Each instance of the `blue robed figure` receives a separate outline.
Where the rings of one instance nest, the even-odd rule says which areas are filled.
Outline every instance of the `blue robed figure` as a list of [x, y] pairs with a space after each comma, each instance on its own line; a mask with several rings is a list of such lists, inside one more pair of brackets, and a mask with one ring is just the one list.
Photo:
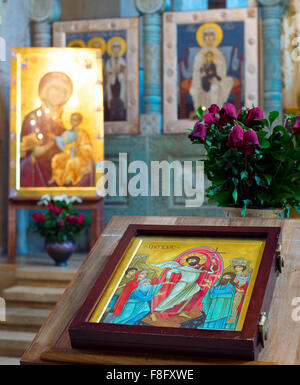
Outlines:
[[231, 314], [233, 301], [235, 292], [235, 285], [233, 281], [235, 277], [235, 273], [225, 273], [217, 285], [211, 288], [207, 293], [204, 299], [203, 304], [203, 310], [206, 315], [205, 324], [204, 322], [203, 328], [208, 329], [226, 329], [231, 328], [231, 325], [226, 325], [226, 322], [229, 318]]
[[117, 324], [121, 324], [132, 325], [136, 322], [143, 318], [150, 313], [151, 309], [150, 302], [160, 289], [163, 284], [152, 284], [150, 279], [144, 279], [139, 282], [138, 287], [134, 290], [133, 290], [124, 306], [121, 314], [111, 319], [110, 323]]

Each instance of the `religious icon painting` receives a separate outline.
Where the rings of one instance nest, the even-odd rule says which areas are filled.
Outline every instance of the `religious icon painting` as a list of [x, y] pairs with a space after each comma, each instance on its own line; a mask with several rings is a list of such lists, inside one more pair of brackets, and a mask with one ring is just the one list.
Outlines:
[[139, 112], [139, 91], [138, 80], [139, 76], [138, 53], [138, 18], [123, 18], [121, 19], [103, 19], [84, 21], [58, 22], [53, 25], [53, 36], [54, 46], [60, 46], [72, 48], [96, 48], [101, 49], [103, 60], [104, 113], [105, 129], [105, 134], [134, 134], [138, 132]]
[[103, 173], [104, 145], [102, 68], [102, 59], [100, 50], [52, 48], [12, 48], [11, 55], [11, 100], [10, 125], [10, 197], [39, 197], [45, 194], [69, 194], [87, 197], [96, 195], [96, 186]]
[[256, 8], [246, 8], [242, 9], [231, 9], [164, 13], [164, 114], [165, 118], [164, 127], [165, 133], [182, 133], [188, 128], [192, 128], [194, 122], [197, 118], [196, 112], [200, 106], [207, 108], [214, 103], [220, 106], [227, 102], [234, 104], [238, 111], [244, 105], [250, 107], [258, 104], [259, 86], [258, 61], [258, 22]]
[[[263, 311], [266, 312], [269, 304], [265, 303], [261, 290], [266, 290], [265, 284], [275, 272], [276, 268], [275, 256], [280, 232], [280, 228], [208, 228], [176, 226], [137, 226], [131, 225], [123, 237], [70, 328], [70, 335], [75, 347], [114, 347], [120, 337], [119, 346], [126, 343], [133, 348], [159, 351], [167, 350], [167, 346], [163, 346], [164, 342], [174, 349], [181, 347], [183, 351], [210, 355], [213, 350], [221, 349], [218, 355], [233, 356], [238, 352], [239, 356], [254, 359], [258, 349], [259, 342], [257, 321]], [[85, 329], [85, 342], [81, 341], [80, 329]], [[195, 338], [195, 346], [192, 346], [191, 338]], [[253, 346], [249, 342], [253, 337]]]

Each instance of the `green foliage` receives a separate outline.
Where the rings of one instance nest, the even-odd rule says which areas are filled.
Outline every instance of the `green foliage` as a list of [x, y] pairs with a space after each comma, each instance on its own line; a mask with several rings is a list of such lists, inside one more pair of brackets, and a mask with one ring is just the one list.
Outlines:
[[[288, 129], [283, 125], [277, 125], [272, 129], [273, 124], [279, 116], [278, 111], [270, 112], [268, 119], [256, 119], [253, 127], [245, 127], [245, 119], [243, 118], [244, 123], [236, 121], [232, 125], [228, 124], [221, 127], [216, 124], [207, 125], [206, 139], [204, 145], [207, 155], [204, 163], [206, 176], [211, 181], [211, 185], [207, 190], [207, 195], [211, 201], [215, 201], [221, 206], [231, 206], [240, 207], [242, 215], [246, 214], [247, 207], [264, 209], [265, 208], [280, 208], [288, 210], [290, 205], [300, 212], [300, 135]], [[259, 147], [252, 155], [246, 155], [245, 150], [239, 147], [228, 147], [228, 136], [232, 128], [237, 123], [246, 131], [252, 128], [256, 132], [259, 142]], [[296, 117], [288, 117], [293, 125]]]
[[45, 208], [41, 207], [41, 211], [37, 212], [33, 214], [33, 222], [30, 226], [31, 230], [49, 239], [56, 240], [60, 242], [66, 241], [71, 238], [74, 238], [79, 235], [84, 228], [90, 224], [90, 219], [83, 214], [77, 214], [72, 205], [75, 202], [81, 203], [80, 199], [76, 197], [69, 198], [65, 196], [60, 196], [51, 198], [49, 195], [44, 195], [38, 204], [40, 206], [45, 206]]
[[203, 110], [202, 106], [200, 106], [197, 111], [197, 115], [199, 120], [201, 120], [202, 119], [204, 110]]

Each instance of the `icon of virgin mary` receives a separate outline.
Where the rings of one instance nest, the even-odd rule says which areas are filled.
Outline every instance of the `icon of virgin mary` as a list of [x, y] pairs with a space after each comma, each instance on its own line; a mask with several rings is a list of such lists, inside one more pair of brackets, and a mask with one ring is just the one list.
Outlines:
[[199, 106], [209, 106], [212, 104], [223, 105], [228, 99], [234, 84], [234, 78], [227, 76], [227, 67], [224, 55], [218, 47], [223, 39], [223, 32], [221, 27], [215, 23], [205, 23], [198, 29], [196, 37], [199, 45], [202, 47], [195, 57], [193, 69], [192, 85], [190, 89], [190, 93], [193, 100], [195, 112]]
[[39, 83], [39, 96], [41, 103], [40, 107], [27, 114], [24, 119], [21, 130], [21, 144], [20, 148], [21, 156], [21, 162], [20, 166], [21, 172], [21, 187], [48, 187], [51, 180], [51, 160], [55, 155], [61, 151], [56, 142], [56, 138], [60, 136], [66, 131], [62, 121], [63, 108], [70, 98], [73, 92], [73, 84], [71, 79], [67, 74], [60, 72], [49, 72], [42, 77]]

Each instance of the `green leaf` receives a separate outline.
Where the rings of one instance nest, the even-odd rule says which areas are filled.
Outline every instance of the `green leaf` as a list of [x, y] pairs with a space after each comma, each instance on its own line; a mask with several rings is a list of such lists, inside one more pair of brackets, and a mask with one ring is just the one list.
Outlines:
[[235, 203], [237, 203], [238, 196], [238, 192], [236, 188], [235, 188], [232, 194], [233, 200], [234, 198]]
[[248, 177], [248, 172], [245, 170], [243, 170], [240, 175], [241, 179], [242, 180]]
[[282, 125], [278, 125], [274, 127], [271, 137], [273, 137], [278, 133], [282, 133], [285, 140], [289, 140], [290, 138], [290, 134], [288, 130]]
[[267, 119], [255, 119], [256, 121], [267, 127], [270, 127], [269, 122]]
[[265, 139], [261, 141], [260, 144], [261, 149], [267, 149], [271, 147], [271, 145], [269, 141], [270, 140]]
[[273, 111], [269, 113], [269, 117], [270, 125], [271, 127], [274, 122], [279, 116], [279, 112], [277, 111]]
[[200, 106], [197, 111], [197, 116], [199, 119], [200, 121], [203, 117], [203, 111], [204, 113], [202, 106]]
[[277, 160], [281, 162], [283, 162], [286, 158], [286, 154], [282, 153], [275, 152], [271, 152], [272, 157]]
[[257, 184], [257, 185], [262, 186], [264, 185], [264, 183], [262, 179], [256, 175], [255, 177], [254, 177]]
[[208, 196], [210, 197], [210, 201], [214, 201], [219, 203], [222, 206], [226, 205], [230, 205], [232, 201], [231, 198], [231, 192], [227, 190], [218, 193], [212, 194], [209, 193]]
[[241, 216], [244, 217], [246, 216], [247, 207], [245, 205], [241, 210]]
[[236, 178], [232, 178], [232, 180], [235, 186], [238, 186], [239, 182], [240, 181]]
[[258, 193], [257, 196], [261, 203], [261, 205], [263, 205], [265, 201], [269, 200], [268, 199], [268, 194], [264, 193]]
[[265, 175], [264, 176], [267, 181], [267, 182], [269, 186], [271, 182], [273, 177], [272, 176], [272, 175], [267, 174]]
[[248, 205], [252, 203], [252, 201], [250, 200], [243, 200], [244, 205], [242, 209], [241, 210], [241, 216], [244, 217], [245, 217]]
[[218, 178], [220, 177], [214, 177], [212, 181], [212, 185], [213, 187], [216, 186], [221, 185], [227, 182], [227, 178], [222, 177]]

